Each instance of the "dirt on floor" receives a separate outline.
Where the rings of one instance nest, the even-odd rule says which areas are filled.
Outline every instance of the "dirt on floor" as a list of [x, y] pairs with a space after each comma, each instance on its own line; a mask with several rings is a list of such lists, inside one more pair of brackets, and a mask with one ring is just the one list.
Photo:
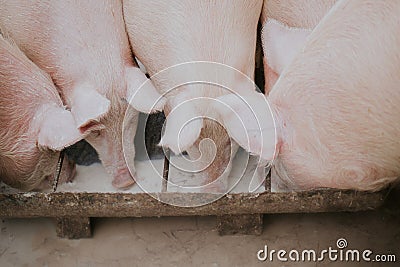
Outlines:
[[[56, 236], [55, 223], [53, 219], [4, 219], [0, 221], [0, 267], [17, 266], [227, 266], [231, 267], [236, 266], [400, 266], [400, 209], [398, 205], [400, 198], [400, 189], [394, 189], [388, 197], [385, 206], [376, 211], [352, 213], [294, 214], [286, 214], [264, 215], [264, 233], [260, 236], [219, 236], [215, 229], [216, 217], [177, 217], [155, 218], [94, 219], [93, 228], [93, 238], [76, 240], [61, 239]], [[360, 253], [360, 262], [345, 262], [345, 255], [341, 261], [337, 241], [341, 237], [347, 241], [347, 247], [341, 249], [346, 256], [346, 251], [356, 249], [361, 253], [369, 248], [373, 253], [368, 257], [373, 259], [376, 254], [395, 255], [397, 262], [393, 263], [384, 262], [364, 262]], [[336, 249], [337, 261], [329, 260], [328, 253], [324, 254], [324, 261], [308, 261], [305, 253], [305, 261], [300, 260], [304, 250], [316, 250], [318, 259], [322, 250]], [[267, 246], [269, 255], [271, 250], [286, 250], [286, 262], [278, 260], [277, 255], [273, 253], [273, 261], [268, 258], [264, 261], [259, 261], [256, 254]], [[290, 259], [289, 252], [294, 260], [297, 255], [290, 250], [297, 250], [300, 254], [298, 263]], [[260, 252], [260, 257], [265, 257], [264, 252]]]

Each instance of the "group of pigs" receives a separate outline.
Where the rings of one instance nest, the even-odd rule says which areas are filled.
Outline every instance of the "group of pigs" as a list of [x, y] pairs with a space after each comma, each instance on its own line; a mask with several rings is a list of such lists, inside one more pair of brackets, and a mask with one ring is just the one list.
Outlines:
[[[82, 139], [87, 140], [96, 150], [115, 188], [127, 188], [135, 183], [135, 169], [127, 166], [124, 152], [134, 157], [134, 140], [139, 112], [164, 111], [167, 116], [164, 132], [160, 144], [176, 153], [186, 152], [200, 167], [199, 173], [207, 183], [214, 183], [230, 172], [233, 157], [239, 146], [260, 157], [260, 167], [272, 163], [272, 178], [279, 188], [286, 190], [301, 190], [324, 187], [364, 190], [377, 190], [395, 181], [400, 175], [400, 18], [400, 2], [396, 0], [379, 1], [369, 0], [286, 0], [220, 0], [216, 1], [196, 0], [147, 1], [143, 0], [0, 0], [0, 180], [23, 191], [46, 187], [52, 182], [60, 151]], [[264, 58], [265, 94], [257, 93], [252, 82], [254, 77], [258, 22], [262, 25], [261, 36]], [[61, 174], [63, 181], [71, 180], [75, 174], [74, 163], [65, 158]], [[145, 66], [151, 80], [136, 66], [135, 57]], [[223, 86], [215, 86], [214, 80], [223, 81]], [[235, 71], [219, 70], [222, 65]]]

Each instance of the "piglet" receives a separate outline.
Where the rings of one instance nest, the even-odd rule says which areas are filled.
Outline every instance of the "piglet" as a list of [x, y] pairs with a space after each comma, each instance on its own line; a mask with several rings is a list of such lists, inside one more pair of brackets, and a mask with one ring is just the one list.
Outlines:
[[72, 113], [76, 123], [75, 127], [83, 133], [91, 132], [86, 139], [97, 151], [106, 170], [113, 178], [113, 185], [118, 188], [125, 188], [131, 186], [134, 182], [135, 169], [132, 163], [129, 170], [123, 154], [122, 135], [130, 136], [129, 142], [125, 144], [125, 151], [133, 160], [135, 151], [133, 141], [136, 132], [138, 111], [127, 112], [126, 124], [123, 132], [123, 122], [130, 98], [138, 93], [138, 89], [144, 82], [146, 90], [141, 90], [139, 95], [131, 103], [139, 111], [148, 112], [162, 109], [163, 102], [156, 90], [134, 63], [129, 45], [122, 14], [122, 4], [120, 0], [89, 0], [85, 1], [69, 0], [57, 0], [53, 1], [41, 0], [26, 1], [22, 0], [10, 1], [0, 0], [0, 23], [32, 61], [44, 70], [49, 73], [59, 90], [63, 100]]
[[[396, 180], [400, 175], [400, 86], [400, 38], [398, 34], [400, 27], [400, 1], [342, 0], [335, 4], [310, 35], [303, 48], [286, 68], [267, 98], [260, 94], [247, 95], [240, 99], [231, 95], [220, 97], [222, 101], [237, 111], [237, 118], [226, 112], [223, 119], [230, 132], [235, 132], [235, 120], [246, 119], [240, 114], [249, 114], [248, 106], [255, 107], [252, 111], [254, 119], [246, 122], [249, 129], [255, 130], [246, 133], [258, 138], [248, 138], [244, 135], [233, 135], [234, 139], [249, 151], [262, 156], [264, 163], [273, 160], [274, 179], [279, 180], [281, 189], [309, 189], [323, 187], [363, 190], [378, 190]], [[277, 134], [277, 138], [271, 138], [273, 132]], [[263, 108], [269, 104], [272, 109]]]
[[230, 173], [232, 159], [238, 147], [229, 137], [223, 126], [218, 122], [219, 114], [211, 106], [217, 97], [232, 91], [243, 91], [254, 90], [253, 78], [254, 72], [257, 23], [261, 12], [262, 1], [247, 0], [231, 1], [227, 0], [211, 1], [196, 0], [182, 1], [178, 0], [166, 1], [125, 0], [123, 4], [125, 20], [129, 37], [135, 56], [143, 63], [156, 87], [168, 100], [165, 110], [167, 117], [164, 131], [160, 144], [171, 149], [175, 153], [187, 152], [199, 177], [207, 186], [205, 190], [226, 191], [226, 176]]
[[[0, 180], [13, 187], [23, 190], [30, 190], [42, 188], [52, 182], [60, 152], [64, 148], [75, 143], [84, 137], [75, 126], [75, 121], [71, 113], [65, 109], [58, 93], [50, 77], [29, 60], [19, 49], [14, 42], [0, 34], [0, 159]], [[75, 173], [74, 164], [65, 159], [61, 172], [60, 181], [67, 181], [72, 179]]]

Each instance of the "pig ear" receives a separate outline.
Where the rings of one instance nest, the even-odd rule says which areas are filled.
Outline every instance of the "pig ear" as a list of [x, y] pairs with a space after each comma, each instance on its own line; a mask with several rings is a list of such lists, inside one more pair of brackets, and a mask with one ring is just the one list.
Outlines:
[[81, 132], [85, 132], [97, 129], [97, 128], [101, 127], [99, 122], [101, 118], [105, 116], [108, 111], [110, 107], [110, 101], [105, 97], [91, 87], [86, 85], [82, 85], [74, 89], [71, 107], [71, 112], [75, 120], [76, 124], [75, 128], [81, 129]]
[[308, 37], [312, 31], [308, 29], [296, 28], [289, 27], [273, 19], [268, 19], [264, 24], [262, 30], [262, 41], [264, 56], [269, 65], [270, 68], [277, 73], [281, 74], [285, 68], [285, 67], [289, 65], [295, 56], [305, 44]]
[[42, 119], [40, 120], [33, 120], [34, 128], [39, 130], [37, 143], [39, 147], [47, 148], [55, 151], [59, 151], [66, 147], [71, 145], [86, 137], [76, 128], [76, 124], [71, 112], [67, 111], [60, 107], [54, 107], [49, 109], [44, 113], [39, 111], [35, 116]]
[[139, 68], [133, 67], [126, 68], [127, 90], [127, 100], [132, 107], [141, 112], [146, 113], [150, 113], [160, 111], [162, 111], [166, 102], [166, 98], [162, 97], [152, 83]]
[[165, 130], [160, 142], [159, 145], [164, 146], [169, 148], [176, 154], [183, 153], [181, 152], [185, 151], [194, 144], [194, 142], [198, 139], [203, 125], [203, 121], [200, 114], [198, 113], [196, 108], [188, 101], [181, 102], [179, 99], [174, 99], [180, 104], [176, 105], [172, 105], [175, 107], [168, 115], [166, 119], [165, 126]]
[[260, 156], [262, 160], [272, 160], [275, 154], [275, 149], [277, 141], [274, 117], [267, 101], [263, 94], [254, 92], [249, 92], [240, 95], [236, 94], [230, 94], [219, 97], [213, 105], [214, 107], [220, 115], [225, 126], [230, 136], [243, 148], [250, 153]]

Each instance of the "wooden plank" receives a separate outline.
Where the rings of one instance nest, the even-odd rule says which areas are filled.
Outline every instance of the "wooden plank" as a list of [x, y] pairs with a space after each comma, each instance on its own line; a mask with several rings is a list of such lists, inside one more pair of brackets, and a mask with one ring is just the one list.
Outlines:
[[[165, 204], [145, 193], [93, 193], [81, 192], [77, 193], [67, 192], [45, 193], [34, 192], [26, 193], [0, 194], [0, 217], [67, 217], [71, 216], [80, 217], [134, 217], [212, 215], [280, 213], [356, 211], [374, 209], [383, 204], [386, 191], [382, 191], [374, 193], [366, 192], [331, 190], [316, 190], [314, 191], [275, 193], [268, 192], [254, 193], [229, 194], [207, 205], [195, 207], [178, 207]], [[216, 195], [204, 193], [177, 193], [168, 192], [155, 194], [156, 197], [169, 203], [196, 203], [200, 200], [205, 201], [214, 199]]]

